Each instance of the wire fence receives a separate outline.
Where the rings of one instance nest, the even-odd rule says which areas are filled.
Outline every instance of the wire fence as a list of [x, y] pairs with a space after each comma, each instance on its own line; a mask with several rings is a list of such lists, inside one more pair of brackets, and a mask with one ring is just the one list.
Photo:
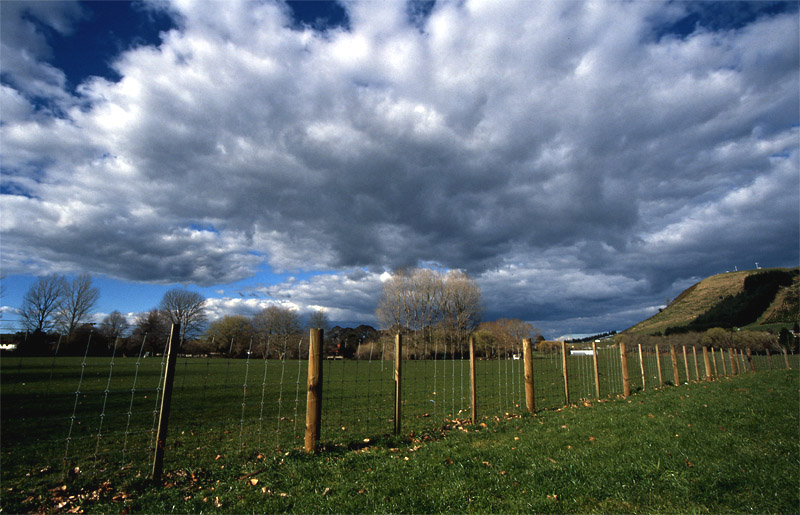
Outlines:
[[[167, 335], [146, 335], [134, 353], [120, 354], [115, 344], [110, 356], [90, 357], [91, 336], [81, 356], [58, 357], [57, 351], [49, 357], [0, 356], [0, 395], [2, 426], [3, 479], [35, 472], [61, 478], [77, 474], [103, 474], [112, 469], [146, 475], [152, 462], [166, 362]], [[266, 343], [268, 352], [253, 353], [253, 342], [246, 343], [250, 351], [241, 359], [180, 356], [176, 363], [166, 462], [173, 452], [205, 460], [219, 448], [228, 453], [259, 454], [301, 448], [305, 432], [308, 360], [288, 356], [308, 356], [308, 339], [298, 336], [270, 337]], [[550, 409], [622, 394], [629, 388], [631, 392], [760, 370], [798, 368], [800, 359], [792, 353], [749, 353], [740, 349], [640, 346], [626, 349], [627, 374], [623, 374], [620, 349], [614, 346], [571, 352], [563, 346], [548, 353], [532, 353], [533, 389], [536, 410]], [[419, 433], [473, 418], [471, 364], [475, 371], [476, 417], [501, 417], [526, 412], [525, 362], [522, 342], [509, 348], [488, 348], [471, 363], [468, 341], [448, 341], [434, 344], [428, 360], [402, 360], [402, 425], [404, 434]], [[361, 359], [324, 359], [322, 365], [322, 405], [320, 441], [325, 445], [351, 445], [392, 433], [395, 421], [394, 348], [389, 344], [374, 341], [357, 354]]]

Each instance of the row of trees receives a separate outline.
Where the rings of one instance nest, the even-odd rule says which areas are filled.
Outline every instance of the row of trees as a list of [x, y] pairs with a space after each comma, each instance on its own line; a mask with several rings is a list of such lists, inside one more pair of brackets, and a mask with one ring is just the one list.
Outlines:
[[304, 329], [311, 327], [328, 329], [328, 320], [324, 311], [317, 311], [311, 314], [305, 328], [297, 311], [285, 306], [271, 305], [250, 317], [242, 315], [228, 315], [211, 323], [201, 338], [187, 344], [185, 352], [198, 353], [217, 353], [232, 357], [248, 355], [262, 358], [291, 357], [304, 357], [303, 352], [307, 353], [307, 345], [303, 346]]
[[777, 334], [771, 331], [740, 331], [715, 327], [703, 332], [695, 332], [675, 333], [665, 336], [637, 334], [623, 334], [616, 337], [616, 341], [625, 341], [628, 346], [636, 346], [640, 344], [644, 347], [651, 348], [656, 345], [666, 348], [673, 346], [699, 347], [704, 346], [726, 349], [730, 348], [739, 349], [750, 349], [755, 352], [762, 352], [766, 350], [778, 351], [782, 348], [798, 350], [799, 341], [794, 332], [784, 328]]
[[[20, 313], [23, 328], [30, 333], [45, 333], [55, 331], [71, 337], [82, 325], [94, 325], [91, 321], [94, 317], [97, 303], [100, 296], [99, 289], [93, 286], [91, 275], [82, 274], [69, 281], [62, 275], [53, 274], [48, 276], [39, 277], [23, 297]], [[165, 331], [165, 326], [180, 322], [184, 339], [196, 336], [201, 333], [207, 321], [205, 306], [206, 299], [199, 293], [179, 288], [174, 288], [165, 293], [158, 307], [137, 317], [134, 323], [139, 333]], [[120, 337], [129, 329], [130, 325], [126, 317], [121, 312], [115, 310], [104, 318], [99, 325], [99, 332], [103, 335], [112, 338]]]

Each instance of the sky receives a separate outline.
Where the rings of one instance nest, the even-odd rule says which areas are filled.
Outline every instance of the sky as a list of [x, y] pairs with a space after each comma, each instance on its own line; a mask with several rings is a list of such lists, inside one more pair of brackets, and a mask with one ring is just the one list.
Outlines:
[[383, 282], [398, 267], [417, 266], [464, 270], [482, 287], [485, 320], [517, 317], [538, 327], [546, 337], [622, 330], [648, 317], [698, 279], [728, 270], [800, 265], [800, 20], [797, 2], [521, 1], [207, 2], [190, 0], [130, 2], [4, 2], [0, 2], [0, 255], [2, 330], [17, 328], [22, 297], [38, 275], [91, 273], [99, 290], [98, 317], [117, 309], [130, 316], [155, 307], [169, 287], [189, 288], [207, 296], [210, 318], [255, 312], [275, 303], [306, 313], [323, 308], [333, 323], [378, 325], [374, 312]]

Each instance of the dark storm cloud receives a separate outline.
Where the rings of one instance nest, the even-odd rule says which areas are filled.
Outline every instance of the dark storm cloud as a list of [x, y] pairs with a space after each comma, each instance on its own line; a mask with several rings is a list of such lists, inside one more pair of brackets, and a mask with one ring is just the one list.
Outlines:
[[[710, 23], [706, 12], [691, 29], [681, 21], [697, 15], [695, 4], [627, 3], [438, 2], [421, 10], [398, 3], [346, 3], [346, 22], [324, 28], [296, 22], [286, 5], [258, 4], [174, 4], [181, 26], [162, 35], [162, 45], [125, 51], [114, 63], [120, 82], [93, 79], [81, 85], [79, 98], [65, 93], [57, 71], [43, 62], [42, 36], [3, 38], [4, 49], [37, 48], [37, 61], [3, 70], [12, 78], [2, 83], [3, 199], [4, 267], [13, 272], [82, 268], [132, 280], [217, 284], [249, 277], [264, 259], [275, 270], [329, 270], [328, 279], [286, 285], [281, 294], [300, 296], [307, 305], [336, 307], [348, 316], [371, 317], [380, 270], [421, 263], [468, 270], [484, 287], [489, 315], [513, 316], [549, 324], [626, 324], [654, 305], [689, 280], [737, 266], [798, 264], [798, 243], [798, 28], [796, 12], [757, 10], [733, 23]], [[52, 119], [34, 108], [34, 94], [58, 98], [67, 115]], [[309, 293], [308, 287], [335, 289], [336, 282], [367, 292], [352, 304], [343, 293]], [[32, 76], [31, 66], [46, 78], [35, 94], [18, 85]], [[27, 220], [41, 220], [32, 233]]]

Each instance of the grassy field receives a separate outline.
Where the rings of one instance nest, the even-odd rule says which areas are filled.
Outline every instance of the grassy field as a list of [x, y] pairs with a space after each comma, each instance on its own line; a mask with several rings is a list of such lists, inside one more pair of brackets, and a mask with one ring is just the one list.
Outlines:
[[[308, 458], [297, 451], [303, 439], [306, 361], [181, 360], [178, 365], [166, 461], [168, 488], [160, 492], [147, 482], [161, 359], [109, 358], [70, 359], [19, 358], [2, 360], [2, 507], [5, 512], [33, 511], [42, 508], [82, 506], [97, 511], [128, 509], [142, 511], [269, 511], [289, 509], [300, 511], [530, 511], [640, 510], [647, 504], [584, 504], [564, 503], [569, 484], [587, 487], [586, 500], [598, 486], [580, 475], [555, 489], [551, 478], [542, 484], [552, 491], [541, 506], [522, 494], [505, 492], [515, 482], [530, 494], [541, 493], [540, 476], [557, 465], [565, 475], [579, 467], [557, 452], [540, 464], [541, 439], [570, 435], [559, 426], [536, 427], [565, 417], [605, 415], [591, 423], [608, 432], [603, 439], [617, 449], [636, 434], [638, 425], [612, 423], [627, 409], [662, 399], [648, 394], [657, 382], [656, 357], [645, 355], [646, 389], [631, 404], [614, 400], [621, 387], [618, 351], [609, 349], [600, 353], [602, 402], [595, 401], [591, 357], [569, 356], [570, 401], [591, 408], [539, 412], [537, 418], [518, 418], [524, 407], [521, 360], [478, 361], [479, 426], [463, 425], [469, 414], [469, 363], [461, 360], [406, 362], [404, 366], [404, 436], [399, 439], [388, 435], [392, 428], [393, 384], [389, 362], [326, 361], [324, 369], [322, 456]], [[764, 372], [735, 379], [661, 390], [680, 407], [689, 393], [728, 395], [718, 389], [744, 380], [773, 390], [783, 383], [785, 391], [748, 409], [761, 427], [773, 404], [792, 411], [794, 439], [797, 435], [797, 377], [794, 373]], [[559, 356], [538, 356], [535, 362], [537, 408], [558, 408], [565, 403]], [[636, 355], [628, 359], [634, 391], [641, 390], [641, 373]], [[672, 380], [672, 367], [667, 355], [661, 355], [663, 380]], [[787, 431], [779, 421], [762, 428], [766, 431]], [[469, 503], [456, 489], [475, 488]], [[532, 460], [546, 468], [526, 470], [522, 465]], [[417, 469], [403, 468], [430, 452]], [[436, 491], [448, 490], [453, 499], [440, 499]], [[490, 496], [479, 483], [490, 477]], [[663, 407], [665, 423], [677, 415]], [[606, 456], [596, 470], [606, 476]], [[690, 356], [689, 381], [697, 378]], [[680, 380], [686, 382], [685, 366], [681, 361]], [[796, 462], [797, 445], [788, 449]], [[775, 494], [788, 506], [785, 492]], [[235, 478], [263, 469], [249, 478]], [[486, 476], [487, 469], [500, 475]]]

